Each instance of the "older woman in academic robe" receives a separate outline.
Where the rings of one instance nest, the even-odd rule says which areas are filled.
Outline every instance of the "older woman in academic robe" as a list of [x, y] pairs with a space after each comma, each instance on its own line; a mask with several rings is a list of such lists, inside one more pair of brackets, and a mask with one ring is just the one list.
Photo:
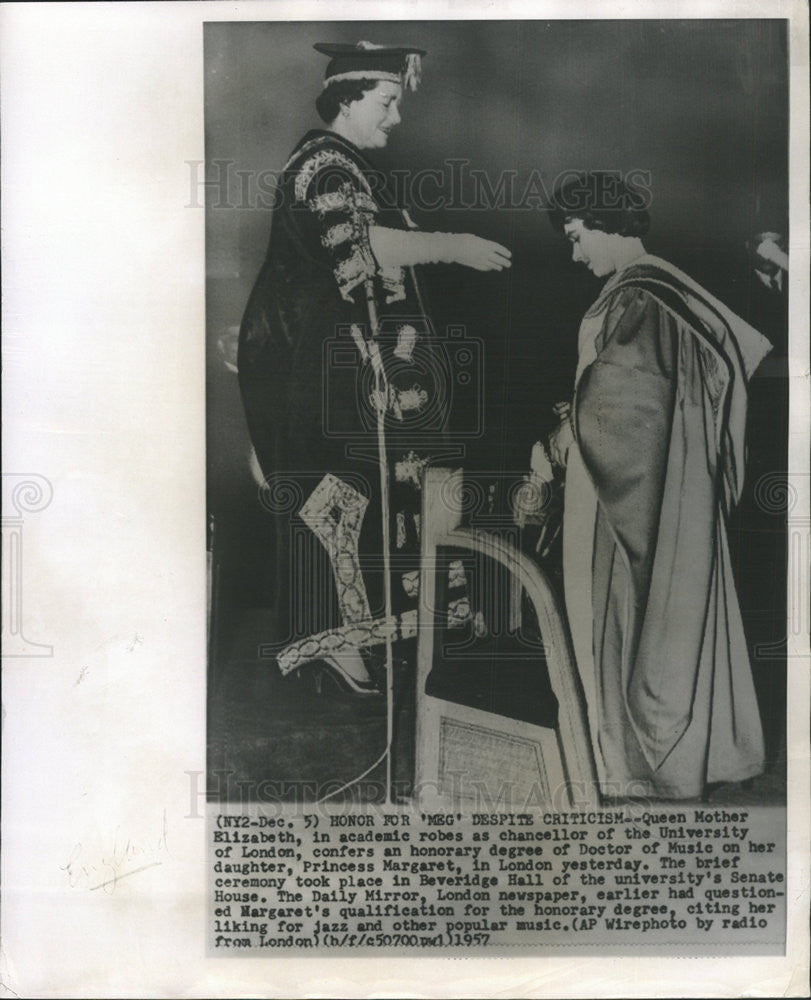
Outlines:
[[[385, 146], [401, 118], [403, 91], [416, 88], [423, 50], [362, 44], [314, 46], [330, 58], [316, 107], [326, 127], [308, 132], [289, 156], [278, 191], [267, 258], [254, 287], [242, 322], [238, 361], [240, 384], [251, 438], [267, 487], [266, 500], [276, 519], [275, 612], [271, 640], [275, 649], [345, 624], [362, 624], [414, 605], [421, 471], [443, 445], [450, 373], [436, 341], [417, 265], [455, 262], [479, 271], [498, 271], [510, 265], [506, 248], [473, 235], [419, 232], [403, 206], [396, 203], [368, 154]], [[317, 639], [308, 646], [307, 660], [317, 655], [344, 687], [358, 695], [375, 690], [360, 650], [336, 647], [334, 637], [320, 650]], [[386, 599], [385, 573], [393, 585]]]

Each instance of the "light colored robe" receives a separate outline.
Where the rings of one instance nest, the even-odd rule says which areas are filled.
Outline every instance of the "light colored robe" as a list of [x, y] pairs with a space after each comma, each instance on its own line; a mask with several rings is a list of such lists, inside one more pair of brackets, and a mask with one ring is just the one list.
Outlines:
[[674, 266], [645, 254], [611, 278], [581, 324], [573, 414], [576, 441], [568, 453], [564, 523], [564, 574], [567, 606], [603, 795], [697, 798], [709, 782], [744, 780], [763, 770], [762, 731], [726, 537], [726, 513], [739, 498], [743, 480], [746, 381], [770, 347], [762, 336]]

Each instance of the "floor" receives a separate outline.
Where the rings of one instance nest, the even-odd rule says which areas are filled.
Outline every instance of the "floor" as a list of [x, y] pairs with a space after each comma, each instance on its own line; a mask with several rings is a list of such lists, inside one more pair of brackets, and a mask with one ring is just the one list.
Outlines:
[[[384, 752], [386, 745], [386, 705], [384, 696], [359, 698], [343, 692], [325, 671], [319, 686], [316, 666], [308, 665], [283, 678], [274, 659], [262, 659], [259, 648], [264, 639], [262, 610], [245, 611], [229, 643], [231, 648], [219, 676], [213, 681], [209, 707], [209, 794], [215, 798], [234, 800], [317, 800], [364, 773]], [[401, 782], [410, 780], [408, 763], [414, 734], [402, 731], [412, 714], [405, 709], [409, 699], [401, 669], [396, 673], [401, 705], [396, 774]], [[336, 798], [349, 798], [355, 801], [382, 801], [385, 797], [386, 765], [382, 760], [366, 777], [364, 781]]]
[[[316, 668], [310, 665], [282, 678], [274, 660], [262, 657], [260, 646], [266, 640], [263, 609], [234, 610], [230, 614], [229, 628], [220, 630], [219, 669], [210, 673], [208, 795], [214, 800], [274, 802], [281, 801], [313, 802], [328, 795], [339, 801], [382, 803], [386, 801], [386, 763], [380, 758], [386, 747], [386, 705], [383, 696], [360, 699], [344, 693], [325, 675], [318, 691]], [[742, 785], [721, 785], [708, 789], [705, 803], [745, 805], [771, 805], [785, 803], [785, 741], [773, 720], [768, 728], [770, 758], [767, 773]], [[395, 664], [396, 717], [392, 772], [395, 794], [407, 798], [413, 777], [414, 713], [413, 675], [401, 656]], [[363, 775], [362, 779], [344, 790], [340, 787]], [[413, 652], [400, 647], [413, 663]]]

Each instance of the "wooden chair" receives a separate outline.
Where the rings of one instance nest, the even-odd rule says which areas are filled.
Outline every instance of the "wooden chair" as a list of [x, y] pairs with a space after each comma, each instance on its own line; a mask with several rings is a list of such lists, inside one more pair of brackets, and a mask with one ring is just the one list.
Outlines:
[[[535, 805], [551, 809], [567, 809], [600, 804], [585, 705], [566, 625], [557, 597], [539, 566], [511, 543], [489, 532], [462, 527], [462, 471], [429, 467], [424, 478], [421, 526], [421, 566], [417, 655], [415, 796], [435, 795], [442, 804], [456, 806], [473, 802], [476, 811], [498, 811]], [[511, 607], [503, 617], [513, 628], [519, 619], [534, 618], [530, 630], [540, 641], [533, 641], [519, 631], [492, 637], [459, 637], [459, 629], [448, 629], [446, 587], [448, 562], [463, 557], [476, 572], [489, 563], [499, 567]]]

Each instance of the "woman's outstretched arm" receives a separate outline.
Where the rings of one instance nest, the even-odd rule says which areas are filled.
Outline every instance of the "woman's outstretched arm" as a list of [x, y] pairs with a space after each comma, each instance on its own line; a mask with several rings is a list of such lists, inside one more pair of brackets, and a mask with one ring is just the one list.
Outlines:
[[456, 263], [481, 271], [502, 270], [511, 266], [511, 252], [504, 246], [468, 233], [457, 234], [434, 232], [402, 231], [373, 225], [369, 227], [369, 241], [377, 262], [381, 268], [433, 263]]

